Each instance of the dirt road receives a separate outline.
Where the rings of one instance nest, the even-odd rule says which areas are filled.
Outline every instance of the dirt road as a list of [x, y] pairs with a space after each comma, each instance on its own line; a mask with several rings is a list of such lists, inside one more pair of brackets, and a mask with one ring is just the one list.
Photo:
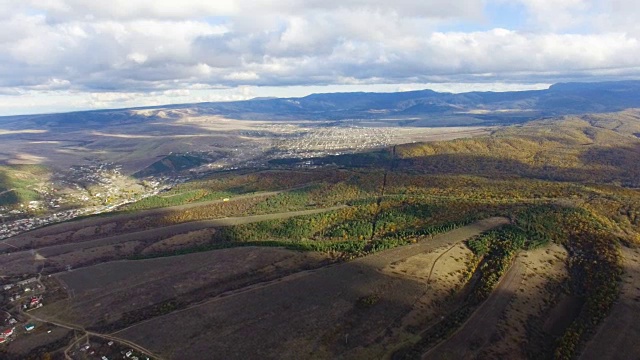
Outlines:
[[167, 238], [175, 235], [208, 228], [231, 226], [271, 220], [287, 219], [292, 217], [316, 214], [341, 209], [346, 207], [346, 205], [333, 206], [335, 207], [270, 214], [236, 217], [232, 217], [189, 222], [130, 233], [89, 241], [44, 247], [37, 249], [38, 253], [46, 257], [58, 255], [63, 253], [102, 246], [115, 244], [138, 240]]
[[[168, 358], [195, 358], [200, 354], [216, 354], [221, 358], [233, 359], [258, 358], [296, 359], [313, 357], [328, 358], [339, 356], [350, 358], [349, 351], [359, 347], [375, 346], [377, 336], [395, 319], [411, 311], [416, 298], [424, 294], [424, 283], [405, 277], [386, 274], [381, 271], [391, 263], [425, 252], [456, 243], [508, 222], [505, 218], [492, 218], [439, 235], [419, 243], [389, 250], [349, 262], [283, 278], [278, 280], [225, 294], [184, 310], [155, 318], [117, 333], [121, 337], [143, 345]], [[369, 297], [375, 300], [368, 306], [359, 305], [362, 299]], [[380, 357], [383, 353], [375, 353], [372, 357]]]
[[[112, 335], [96, 333], [94, 332], [88, 331], [81, 327], [76, 325], [67, 323], [61, 322], [57, 320], [46, 319], [36, 316], [32, 314], [20, 311], [22, 314], [32, 320], [45, 323], [49, 323], [54, 325], [60, 327], [71, 330], [75, 330], [84, 333], [86, 337], [87, 335], [108, 340], [112, 340], [126, 345], [136, 350], [149, 355], [157, 359], [161, 360], [162, 358], [154, 354], [150, 351], [132, 342], [125, 339], [122, 339]], [[65, 356], [68, 358], [67, 352], [71, 346], [78, 342], [76, 340], [65, 349]]]
[[[5, 244], [9, 246], [19, 245], [23, 241], [28, 241], [33, 238], [49, 236], [69, 232], [75, 232], [87, 228], [122, 221], [152, 217], [165, 215], [196, 208], [219, 204], [225, 202], [224, 199], [220, 199], [187, 204], [146, 210], [142, 210], [129, 213], [115, 212], [117, 213], [108, 213], [50, 225], [32, 230], [12, 237], [0, 242], [0, 245]], [[252, 193], [250, 194], [236, 196], [230, 199], [231, 202], [245, 199], [274, 196], [283, 192], [299, 189], [303, 187], [290, 188], [277, 191]]]
[[495, 330], [499, 319], [524, 279], [525, 268], [518, 257], [514, 263], [504, 275], [497, 287], [489, 297], [471, 316], [466, 323], [461, 326], [459, 330], [446, 340], [430, 350], [423, 357], [424, 360], [457, 359], [455, 360], [470, 359], [474, 359], [484, 345], [488, 343]]
[[623, 246], [621, 252], [624, 263], [624, 271], [622, 288], [620, 298], [609, 315], [593, 337], [587, 344], [580, 358], [582, 360], [640, 359], [640, 345], [638, 341], [640, 334], [640, 322], [637, 321], [637, 317], [640, 312], [640, 260], [640, 249], [630, 249]]
[[84, 264], [87, 260], [86, 256], [91, 255], [92, 250], [130, 242], [148, 241], [153, 242], [168, 238], [175, 235], [203, 229], [244, 224], [269, 220], [282, 219], [298, 216], [316, 214], [344, 208], [345, 204], [328, 208], [298, 211], [241, 217], [233, 217], [184, 223], [142, 231], [128, 233], [94, 240], [42, 247], [33, 250], [18, 251], [0, 256], [0, 273], [8, 275], [17, 275], [27, 272], [33, 272], [41, 266], [43, 258], [55, 259], [55, 257], [64, 254], [74, 255], [79, 254], [78, 260], [65, 259], [63, 263], [75, 267]]

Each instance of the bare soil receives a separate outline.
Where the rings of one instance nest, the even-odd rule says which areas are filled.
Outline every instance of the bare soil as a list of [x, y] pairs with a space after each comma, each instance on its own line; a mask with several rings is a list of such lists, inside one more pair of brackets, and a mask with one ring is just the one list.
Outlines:
[[430, 350], [423, 357], [423, 359], [474, 359], [485, 345], [489, 343], [492, 335], [497, 329], [497, 324], [517, 290], [523, 283], [526, 269], [522, 262], [522, 258], [518, 255], [513, 264], [504, 275], [496, 288], [485, 302], [476, 310], [462, 327], [453, 335], [446, 340]]
[[637, 320], [637, 316], [640, 312], [640, 248], [629, 248], [622, 246], [621, 253], [624, 263], [624, 273], [620, 298], [609, 315], [593, 337], [587, 344], [580, 358], [585, 360], [634, 359], [640, 359], [640, 344], [638, 340], [640, 336], [640, 324]]
[[[556, 295], [553, 291], [569, 277], [568, 270], [566, 266], [567, 252], [562, 246], [555, 244], [550, 245], [521, 254], [520, 261], [524, 267], [524, 280], [516, 291], [511, 302], [505, 310], [492, 337], [490, 343], [482, 350], [482, 357], [496, 359], [526, 358], [525, 345], [528, 341], [527, 326], [530, 318], [538, 318], [548, 311]], [[554, 323], [558, 320], [555, 316], [547, 316], [547, 322]], [[564, 331], [564, 325], [560, 328]]]
[[69, 323], [79, 324], [84, 327], [94, 326], [103, 320], [108, 323], [120, 319], [122, 314], [202, 289], [212, 296], [228, 290], [246, 286], [254, 282], [280, 277], [296, 271], [322, 266], [327, 260], [321, 254], [296, 252], [273, 248], [250, 248], [246, 247], [163, 258], [134, 261], [121, 261], [108, 263], [58, 274], [56, 277], [64, 283], [72, 296], [72, 300], [66, 300], [43, 307], [39, 313]]
[[[56, 272], [64, 270], [68, 266], [74, 268], [128, 257], [139, 251], [143, 252], [145, 247], [174, 236], [206, 229], [228, 226], [314, 214], [336, 210], [345, 206], [334, 206], [336, 207], [270, 214], [207, 220], [190, 222], [140, 231], [80, 242], [41, 247], [36, 249], [39, 256], [46, 258], [46, 268], [48, 272]], [[6, 275], [17, 275], [28, 273], [39, 272], [34, 270], [42, 266], [43, 260], [36, 260], [35, 251], [29, 250], [0, 255], [0, 271]], [[195, 236], [200, 239], [200, 235]]]
[[508, 221], [502, 218], [492, 218], [423, 241], [419, 243], [386, 251], [350, 262], [295, 274], [276, 280], [225, 293], [194, 306], [141, 322], [116, 334], [150, 349], [168, 358], [196, 358], [202, 354], [213, 354], [226, 359], [266, 358], [291, 359], [329, 357], [360, 358], [369, 349], [368, 358], [380, 358], [391, 349], [376, 344], [385, 339], [387, 329], [394, 326], [394, 322], [411, 312], [416, 302], [426, 292], [424, 279], [385, 272], [389, 265], [419, 254], [455, 244]]

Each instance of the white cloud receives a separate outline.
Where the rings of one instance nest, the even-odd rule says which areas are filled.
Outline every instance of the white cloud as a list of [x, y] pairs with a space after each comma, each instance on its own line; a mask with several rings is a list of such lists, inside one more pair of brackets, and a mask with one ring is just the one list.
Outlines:
[[[519, 29], [492, 29], [490, 23], [482, 30], [468, 31], [464, 25], [482, 24], [484, 5], [505, 4], [507, 0], [465, 0], [452, 2], [448, 0], [232, 0], [226, 1], [112, 0], [107, 2], [75, 0], [0, 0], [0, 93], [33, 96], [39, 93], [69, 91], [70, 97], [90, 106], [116, 106], [138, 102], [191, 100], [209, 95], [171, 92], [182, 89], [197, 91], [248, 86], [215, 97], [221, 99], [239, 99], [256, 86], [299, 86], [350, 84], [358, 85], [445, 82], [502, 82], [543, 83], [589, 76], [640, 76], [640, 24], [640, 4], [632, 0], [516, 0], [527, 11], [522, 21], [529, 24]], [[439, 30], [444, 25], [449, 31]]]
[[536, 27], [549, 31], [554, 31], [573, 28], [578, 25], [584, 25], [584, 21], [588, 21], [589, 12], [595, 8], [597, 1], [589, 0], [515, 0], [526, 6]]

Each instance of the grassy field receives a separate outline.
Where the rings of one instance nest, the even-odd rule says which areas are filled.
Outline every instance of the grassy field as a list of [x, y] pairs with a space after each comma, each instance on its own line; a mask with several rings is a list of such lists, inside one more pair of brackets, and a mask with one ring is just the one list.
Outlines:
[[40, 196], [38, 192], [34, 191], [34, 187], [40, 183], [46, 181], [50, 174], [44, 167], [32, 165], [10, 165], [8, 166], [0, 166], [0, 206], [10, 206], [35, 200], [40, 200]]
[[[629, 344], [636, 331], [631, 320], [635, 305], [636, 248], [640, 243], [640, 195], [637, 180], [640, 117], [636, 110], [616, 114], [544, 120], [496, 130], [489, 136], [450, 141], [408, 144], [379, 151], [314, 159], [319, 168], [306, 170], [293, 168], [300, 160], [275, 161], [273, 170], [229, 172], [187, 183], [136, 204], [119, 213], [50, 226], [11, 239], [1, 248], [0, 271], [7, 275], [61, 271], [68, 265], [78, 269], [57, 275], [76, 296], [41, 309], [42, 313], [127, 338], [169, 358], [192, 357], [199, 353], [216, 353], [225, 358], [246, 358], [249, 354], [269, 358], [381, 358], [417, 358], [447, 354], [457, 358], [516, 356], [520, 357], [572, 359], [597, 347], [603, 356], [621, 356], [618, 347], [634, 353], [635, 346], [604, 346], [612, 343]], [[629, 335], [612, 338], [609, 330], [622, 325]]]

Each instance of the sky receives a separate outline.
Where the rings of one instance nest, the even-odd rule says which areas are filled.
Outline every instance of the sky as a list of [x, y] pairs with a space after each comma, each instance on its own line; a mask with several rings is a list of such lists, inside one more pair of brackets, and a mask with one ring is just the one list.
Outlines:
[[257, 97], [291, 97], [320, 92], [357, 91], [393, 92], [428, 88], [439, 91], [460, 92], [477, 90], [500, 91], [545, 88], [555, 82], [640, 79], [640, 0], [208, 0], [0, 0], [0, 115], [22, 114], [212, 101], [242, 100]]

